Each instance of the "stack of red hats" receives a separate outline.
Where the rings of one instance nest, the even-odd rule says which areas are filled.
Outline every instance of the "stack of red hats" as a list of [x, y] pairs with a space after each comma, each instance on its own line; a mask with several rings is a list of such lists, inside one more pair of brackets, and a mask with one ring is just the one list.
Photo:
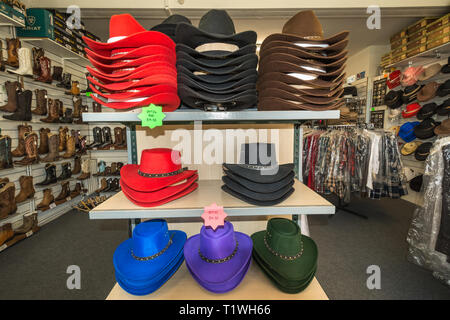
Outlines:
[[110, 37], [107, 43], [97, 42], [86, 37], [82, 38], [89, 47], [85, 49], [89, 60], [95, 68], [87, 67], [88, 71], [94, 77], [88, 77], [90, 86], [94, 93], [91, 97], [98, 103], [114, 109], [128, 109], [146, 106], [152, 103], [163, 107], [163, 112], [174, 111], [180, 106], [180, 100], [177, 94], [177, 79], [175, 45], [172, 39], [163, 33], [155, 31], [148, 31], [143, 27], [129, 14], [113, 15], [110, 20]]
[[120, 183], [124, 194], [130, 201], [139, 206], [144, 207], [154, 207], [159, 206], [177, 199], [186, 195], [197, 189], [198, 185], [196, 182], [198, 178], [198, 174], [196, 170], [190, 170], [181, 167], [181, 155], [179, 151], [163, 148], [149, 149], [143, 150], [140, 165], [134, 164], [129, 164], [122, 167]]
[[395, 70], [389, 74], [389, 76], [387, 80], [387, 85], [391, 90], [400, 85], [401, 71], [399, 70]]

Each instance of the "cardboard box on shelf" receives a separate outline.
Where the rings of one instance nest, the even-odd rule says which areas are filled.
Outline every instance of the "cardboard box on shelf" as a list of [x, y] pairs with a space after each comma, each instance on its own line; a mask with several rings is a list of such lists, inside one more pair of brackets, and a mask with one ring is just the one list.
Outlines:
[[37, 37], [54, 39], [54, 22], [53, 15], [49, 11], [45, 9], [35, 8], [27, 9], [27, 17], [25, 27], [16, 27], [16, 33], [18, 37]]

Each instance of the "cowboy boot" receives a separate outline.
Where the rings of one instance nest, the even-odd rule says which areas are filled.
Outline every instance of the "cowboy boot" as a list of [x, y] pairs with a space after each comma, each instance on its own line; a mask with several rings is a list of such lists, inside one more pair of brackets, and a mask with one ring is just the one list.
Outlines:
[[41, 162], [53, 162], [58, 160], [60, 156], [59, 155], [59, 135], [57, 134], [50, 134], [52, 133], [48, 134], [48, 138], [49, 152], [45, 158], [41, 159]]
[[74, 111], [73, 114], [73, 118], [77, 119], [81, 118], [81, 115], [82, 101], [81, 97], [74, 97], [73, 102], [73, 107]]
[[61, 184], [62, 187], [60, 193], [55, 199], [56, 206], [57, 205], [59, 205], [67, 201], [67, 199], [70, 195], [70, 192], [69, 181], [68, 181]]
[[25, 201], [34, 197], [35, 191], [33, 183], [33, 177], [31, 176], [21, 176], [19, 179], [20, 187], [20, 191], [18, 195], [15, 198], [16, 204], [21, 203]]
[[114, 147], [115, 150], [125, 150], [127, 149], [126, 144], [126, 142], [124, 142], [124, 136], [123, 131], [125, 131], [125, 128], [117, 127], [114, 129], [115, 140]]
[[58, 113], [58, 117], [59, 117], [58, 121], [59, 123], [59, 119], [64, 116], [64, 112], [65, 108], [64, 109], [63, 102], [61, 100], [57, 99], [56, 98], [56, 102]]
[[103, 139], [104, 143], [97, 147], [97, 150], [109, 150], [113, 143], [112, 141], [111, 128], [109, 127], [104, 127], [102, 130]]
[[45, 89], [39, 90], [41, 89], [37, 89], [35, 90], [36, 102], [36, 108], [30, 111], [34, 114], [43, 116], [47, 114], [47, 92]]
[[79, 124], [84, 124], [85, 122], [83, 120], [83, 113], [89, 112], [88, 107], [87, 105], [81, 105], [80, 110], [80, 115], [78, 119], [79, 120], [74, 121], [74, 123]]
[[96, 190], [95, 189], [95, 193], [100, 193], [105, 190], [108, 186], [106, 178], [102, 178], [100, 183], [100, 187]]
[[61, 152], [66, 150], [67, 138], [68, 129], [66, 126], [65, 128], [61, 127], [59, 129], [59, 145], [58, 149], [60, 153]]
[[79, 174], [81, 171], [81, 160], [80, 156], [76, 155], [78, 156], [75, 156], [74, 162], [74, 166], [72, 172], [73, 175]]
[[40, 58], [44, 56], [44, 50], [41, 48], [32, 47], [33, 59], [33, 73], [36, 78], [41, 76], [41, 69], [40, 62]]
[[98, 166], [98, 172], [92, 175], [95, 176], [103, 176], [106, 168], [106, 164], [105, 161], [101, 160], [101, 162], [100, 160], [97, 166]]
[[111, 165], [111, 173], [109, 174], [113, 175], [116, 175], [117, 169], [117, 164], [116, 162], [112, 162]]
[[98, 102], [93, 102], [93, 112], [99, 113], [102, 112], [102, 108], [101, 104], [97, 103]]
[[49, 152], [48, 137], [49, 132], [50, 134], [50, 129], [48, 128], [42, 128], [39, 130], [40, 136], [40, 142], [38, 150], [38, 154], [46, 154]]
[[11, 168], [13, 167], [13, 163], [11, 149], [11, 138], [8, 136], [0, 136], [0, 169], [6, 169]]
[[66, 151], [62, 157], [66, 159], [71, 158], [75, 155], [76, 151], [75, 146], [75, 140], [76, 138], [72, 135], [67, 138], [66, 149]]
[[66, 108], [62, 117], [60, 117], [60, 123], [72, 123], [73, 121], [72, 109], [70, 108]]
[[81, 180], [85, 180], [89, 178], [90, 178], [91, 173], [90, 175], [89, 164], [89, 159], [85, 159], [82, 164], [82, 174], [76, 179]]
[[52, 190], [50, 189], [45, 189], [44, 191], [44, 195], [42, 201], [38, 204], [36, 208], [43, 211], [49, 209], [50, 204], [54, 202], [54, 197], [52, 194]]
[[71, 167], [71, 163], [69, 162], [67, 162], [62, 164], [62, 170], [61, 175], [56, 179], [59, 181], [61, 181], [69, 179], [72, 175]]
[[4, 72], [6, 68], [5, 69], [5, 64], [3, 58], [3, 45], [1, 40], [0, 42], [0, 71], [3, 71]]
[[80, 94], [79, 82], [77, 81], [72, 81], [72, 85], [70, 90], [69, 91], [65, 91], [65, 94], [68, 95], [79, 96]]
[[54, 66], [53, 69], [52, 79], [61, 83], [62, 79], [63, 68], [59, 66]]
[[19, 64], [19, 68], [15, 70], [8, 70], [8, 72], [14, 73], [19, 75], [32, 77], [33, 75], [32, 62], [32, 54], [30, 49], [28, 48], [19, 48], [18, 51]]
[[69, 73], [65, 73], [64, 72], [63, 77], [61, 82], [57, 84], [57, 87], [64, 88], [66, 88], [68, 91], [71, 87], [71, 74]]
[[32, 132], [30, 133], [26, 133], [25, 136], [25, 148], [26, 154], [24, 158], [20, 160], [16, 161], [14, 161], [15, 164], [22, 165], [30, 165], [39, 161], [38, 156], [37, 149], [37, 145], [38, 137], [36, 133]]
[[15, 81], [13, 82], [7, 81], [5, 82], [5, 86], [7, 93], [8, 99], [8, 103], [5, 105], [0, 107], [0, 111], [9, 112], [15, 112], [17, 108], [17, 90], [19, 90], [21, 86], [19, 82]]
[[12, 208], [10, 202], [10, 188], [14, 193], [15, 191], [15, 186], [13, 182], [9, 182], [4, 185], [0, 190], [0, 219], [2, 219], [6, 218], [11, 214], [11, 210]]
[[88, 154], [87, 153], [86, 140], [86, 136], [83, 136], [79, 141], [79, 148], [77, 152], [77, 154], [82, 155]]
[[22, 46], [21, 45], [20, 40], [16, 38], [12, 39], [6, 38], [7, 44], [7, 49], [8, 57], [5, 63], [9, 66], [15, 67], [19, 67], [18, 49]]
[[127, 132], [126, 128], [122, 128], [122, 143], [121, 147], [125, 150], [127, 149]]
[[10, 120], [17, 121], [31, 121], [32, 118], [31, 107], [33, 93], [29, 90], [25, 90], [25, 91], [17, 93], [17, 107], [16, 111], [12, 114], [10, 115], [3, 115], [3, 118]]
[[37, 227], [38, 223], [37, 216], [37, 212], [31, 212], [33, 213], [28, 213], [24, 214], [23, 219], [22, 225], [16, 229], [14, 230], [15, 234], [25, 234], [30, 231], [35, 229]]
[[90, 87], [91, 82], [86, 78], [90, 76], [90, 74], [88, 71], [85, 75], [86, 79], [86, 89], [81, 91], [82, 94], [89, 92], [93, 92], [92, 91]]
[[120, 176], [120, 174], [121, 170], [124, 165], [124, 163], [120, 162], [118, 162], [117, 165], [117, 171], [116, 175]]
[[15, 157], [21, 157], [25, 155], [25, 134], [27, 133], [31, 133], [32, 131], [32, 127], [28, 125], [19, 125], [18, 128], [19, 133], [18, 136], [18, 145], [16, 149], [12, 151], [12, 156]]
[[80, 183], [76, 183], [75, 187], [70, 194], [70, 196], [72, 199], [80, 195], [82, 190], [81, 185]]
[[88, 145], [87, 146], [88, 149], [96, 148], [97, 147], [102, 144], [103, 144], [102, 135], [102, 129], [99, 127], [94, 127], [93, 130], [93, 136], [94, 142]]
[[56, 183], [57, 182], [56, 169], [56, 165], [52, 164], [46, 164], [45, 169], [46, 176], [44, 180], [36, 184], [36, 186], [45, 186]]
[[[13, 238], [15, 234], [12, 228], [12, 224], [10, 223], [8, 223], [0, 227], [0, 246], [1, 246], [6, 242], [12, 238]], [[1, 207], [1, 202], [0, 205]], [[1, 219], [1, 215], [0, 217]]]
[[46, 57], [41, 57], [40, 59], [41, 73], [40, 77], [39, 77], [35, 80], [38, 81], [46, 83], [52, 83], [51, 68], [51, 60]]
[[55, 123], [59, 122], [59, 104], [57, 101], [50, 98], [48, 100], [48, 113], [47, 118], [41, 118], [40, 121], [47, 123]]

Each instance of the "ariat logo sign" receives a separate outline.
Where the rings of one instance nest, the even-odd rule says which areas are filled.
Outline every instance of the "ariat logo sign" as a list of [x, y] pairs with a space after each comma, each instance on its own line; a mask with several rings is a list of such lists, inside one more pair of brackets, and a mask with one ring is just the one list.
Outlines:
[[29, 16], [28, 15], [27, 20], [29, 26], [34, 26], [34, 25], [36, 21], [36, 20], [35, 16]]

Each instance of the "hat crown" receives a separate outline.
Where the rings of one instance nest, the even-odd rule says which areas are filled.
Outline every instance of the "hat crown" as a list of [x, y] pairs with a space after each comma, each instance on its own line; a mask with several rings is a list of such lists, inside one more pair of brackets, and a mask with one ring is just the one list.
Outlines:
[[288, 20], [283, 27], [282, 32], [286, 34], [291, 34], [306, 38], [315, 39], [323, 39], [324, 35], [322, 26], [320, 22], [315, 14], [313, 10], [307, 10], [305, 11], [301, 11]]
[[236, 33], [234, 24], [231, 18], [225, 10], [212, 9], [203, 15], [199, 23], [199, 29], [205, 32], [214, 34], [227, 35], [227, 36], [232, 35]]
[[226, 258], [233, 254], [233, 253], [236, 248], [236, 242], [234, 230], [233, 225], [226, 220], [224, 226], [219, 226], [215, 231], [210, 227], [202, 226], [200, 233], [200, 239], [199, 243], [200, 249], [201, 254], [208, 259], [216, 260]]
[[162, 251], [168, 245], [170, 238], [168, 230], [167, 221], [160, 219], [146, 221], [137, 225], [133, 231], [132, 242], [132, 246], [133, 254], [138, 257], [142, 258], [152, 256]]
[[164, 20], [161, 24], [172, 24], [185, 23], [192, 24], [190, 20], [186, 17], [182, 15], [177, 14], [173, 14]]
[[250, 143], [241, 145], [240, 164], [262, 166], [269, 166], [276, 165], [277, 163], [275, 145], [266, 143]]
[[302, 249], [302, 236], [300, 228], [297, 223], [293, 222], [292, 220], [280, 218], [273, 218], [268, 221], [266, 231], [266, 240], [268, 245], [272, 250], [281, 255], [286, 256], [294, 256], [298, 254]]
[[148, 174], [160, 174], [169, 173], [177, 171], [181, 169], [181, 154], [178, 150], [174, 150], [166, 148], [155, 148], [153, 149], [147, 149], [142, 151], [141, 160], [139, 168], [140, 172]]
[[119, 15], [113, 15], [110, 20], [110, 39], [117, 39], [125, 37], [141, 32], [146, 31], [146, 29], [139, 24], [134, 18], [134, 17], [129, 14], [121, 14]]

